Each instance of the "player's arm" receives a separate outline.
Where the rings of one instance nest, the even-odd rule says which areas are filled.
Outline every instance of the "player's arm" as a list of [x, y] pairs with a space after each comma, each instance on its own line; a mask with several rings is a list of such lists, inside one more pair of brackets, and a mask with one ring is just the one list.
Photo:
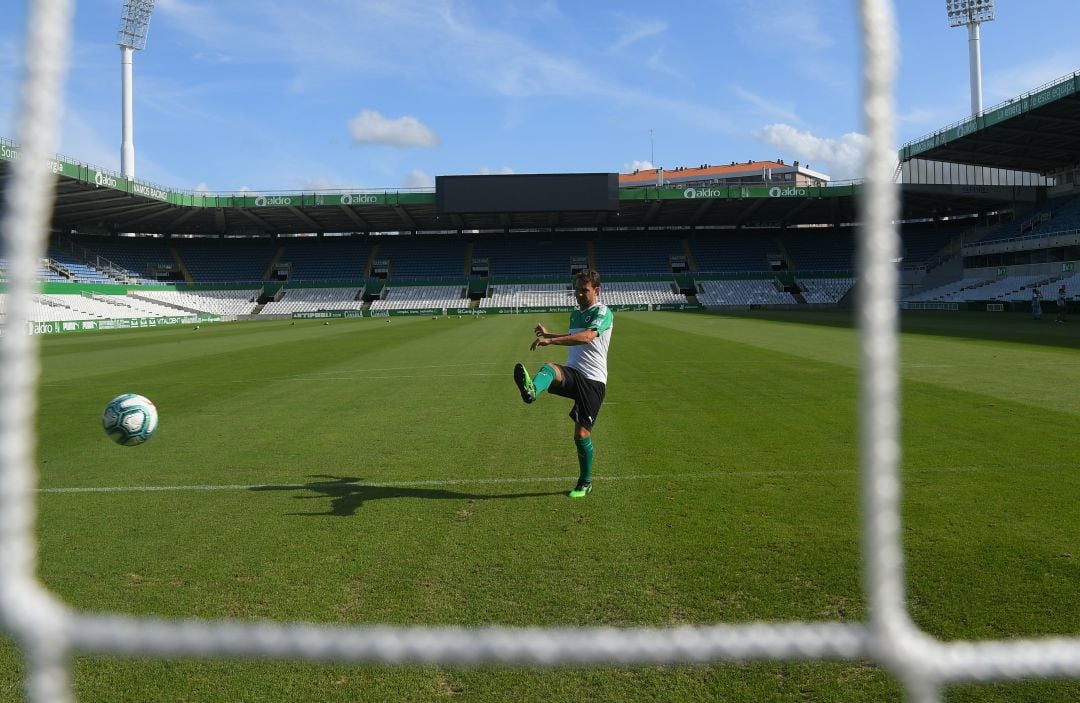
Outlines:
[[572, 334], [552, 334], [545, 331], [543, 335], [538, 332], [538, 336], [530, 348], [534, 350], [538, 347], [551, 345], [566, 346], [574, 346], [588, 344], [595, 340], [599, 333], [594, 329], [589, 328]]

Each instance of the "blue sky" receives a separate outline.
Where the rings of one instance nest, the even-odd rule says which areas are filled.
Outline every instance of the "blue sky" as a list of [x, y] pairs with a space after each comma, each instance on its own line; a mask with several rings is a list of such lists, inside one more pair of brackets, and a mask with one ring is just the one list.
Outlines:
[[[839, 180], [861, 176], [860, 46], [854, 0], [695, 0], [689, 3], [622, 0], [256, 0], [156, 0], [145, 50], [134, 55], [136, 178], [182, 190], [284, 190], [425, 187], [447, 174], [627, 171], [656, 164], [665, 168], [780, 158], [800, 161]], [[123, 0], [78, 0], [59, 152], [75, 160], [120, 170], [120, 73], [117, 35]], [[997, 0], [997, 20], [982, 26], [984, 103], [987, 107], [1080, 69], [1080, 3], [1075, 0]], [[969, 109], [967, 30], [947, 27], [944, 0], [899, 0], [902, 63], [898, 87], [898, 143], [908, 141], [967, 116]], [[13, 140], [28, 1], [14, 0], [0, 27], [0, 136]]]

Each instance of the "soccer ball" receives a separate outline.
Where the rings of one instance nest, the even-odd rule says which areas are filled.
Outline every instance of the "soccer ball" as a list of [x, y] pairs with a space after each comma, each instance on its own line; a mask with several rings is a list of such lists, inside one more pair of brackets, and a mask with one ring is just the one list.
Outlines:
[[103, 428], [110, 438], [119, 444], [128, 446], [142, 444], [152, 437], [158, 425], [158, 414], [155, 405], [144, 396], [132, 393], [128, 393], [117, 396], [107, 404], [102, 418]]

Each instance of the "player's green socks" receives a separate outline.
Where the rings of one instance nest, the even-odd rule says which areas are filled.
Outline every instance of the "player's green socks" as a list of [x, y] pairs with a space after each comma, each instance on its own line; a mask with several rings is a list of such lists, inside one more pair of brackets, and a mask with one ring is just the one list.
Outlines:
[[587, 484], [591, 482], [591, 472], [594, 454], [594, 449], [591, 441], [591, 437], [587, 437], [580, 439], [575, 439], [579, 464], [579, 485], [583, 483]]
[[535, 391], [533, 391], [537, 397], [548, 388], [555, 377], [555, 371], [553, 367], [545, 363], [537, 373], [533, 380]]

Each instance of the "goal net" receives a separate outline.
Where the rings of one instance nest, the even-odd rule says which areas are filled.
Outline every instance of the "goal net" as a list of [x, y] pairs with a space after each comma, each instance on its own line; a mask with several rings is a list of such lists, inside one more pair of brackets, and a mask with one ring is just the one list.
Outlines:
[[23, 654], [26, 696], [35, 703], [72, 701], [70, 661], [74, 653], [101, 653], [159, 657], [250, 657], [374, 663], [497, 663], [506, 665], [649, 664], [764, 660], [868, 660], [877, 662], [897, 676], [910, 700], [926, 703], [938, 700], [947, 683], [1056, 676], [1080, 677], [1080, 637], [944, 643], [917, 629], [906, 607], [900, 512], [897, 324], [897, 194], [892, 177], [895, 166], [892, 82], [899, 62], [892, 4], [889, 0], [859, 0], [865, 55], [864, 115], [871, 146], [860, 214], [858, 248], [861, 385], [859, 414], [864, 582], [870, 616], [860, 623], [818, 622], [692, 626], [671, 628], [333, 627], [298, 623], [188, 620], [176, 621], [76, 610], [48, 591], [36, 577], [34, 424], [38, 355], [37, 338], [23, 333], [30, 315], [36, 263], [43, 256], [54, 182], [45, 159], [55, 152], [57, 125], [70, 41], [73, 0], [36, 0], [31, 3], [26, 46], [34, 54], [26, 69], [17, 135], [23, 157], [12, 163], [1, 227], [8, 266], [7, 333], [0, 337], [0, 618]]

